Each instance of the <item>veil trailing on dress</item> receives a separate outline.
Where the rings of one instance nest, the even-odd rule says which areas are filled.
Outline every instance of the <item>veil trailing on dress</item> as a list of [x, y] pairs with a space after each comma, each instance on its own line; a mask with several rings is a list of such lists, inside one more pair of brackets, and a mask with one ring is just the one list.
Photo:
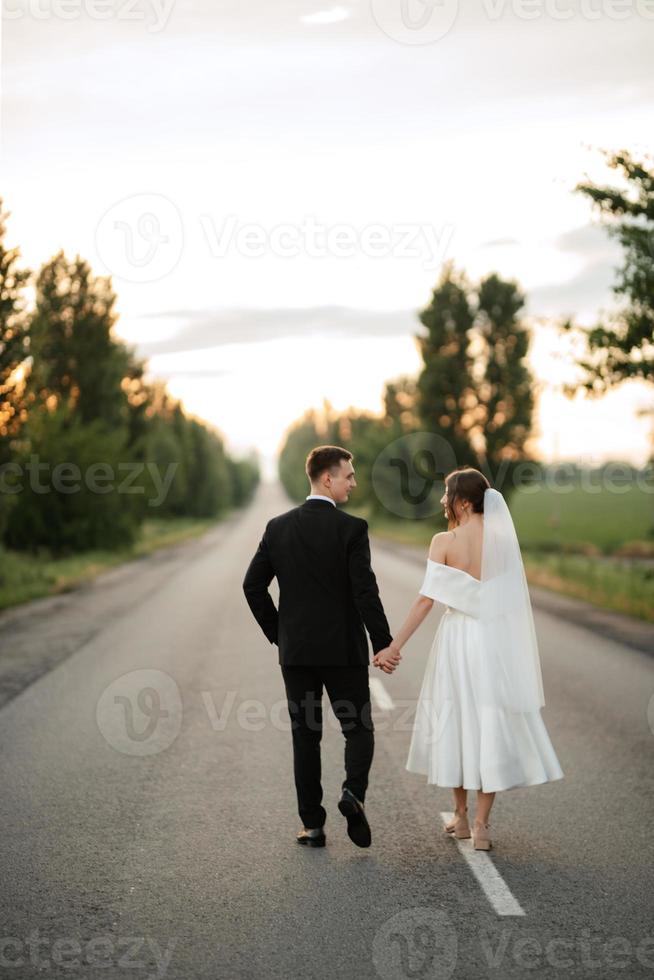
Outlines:
[[489, 487], [484, 494], [484, 508], [480, 616], [487, 668], [494, 675], [493, 683], [486, 687], [489, 702], [497, 707], [504, 707], [517, 712], [537, 711], [544, 705], [544, 698], [539, 654], [528, 587], [518, 540], [510, 512], [502, 494]]

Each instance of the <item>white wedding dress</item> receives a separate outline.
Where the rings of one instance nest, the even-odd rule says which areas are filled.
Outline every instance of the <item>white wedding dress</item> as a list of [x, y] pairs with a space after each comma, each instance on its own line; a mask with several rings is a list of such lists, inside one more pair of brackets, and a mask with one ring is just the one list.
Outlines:
[[[529, 691], [526, 681], [512, 699], [510, 675], [518, 675], [523, 669], [525, 678], [537, 677], [535, 667], [529, 675], [524, 667], [514, 667], [530, 643], [517, 642], [518, 651], [504, 651], [513, 623], [501, 623], [497, 635], [501, 641], [488, 641], [494, 625], [483, 616], [484, 598], [495, 583], [481, 581], [461, 569], [428, 560], [425, 578], [420, 592], [447, 605], [435, 634], [418, 700], [415, 720], [406, 769], [426, 776], [429, 784], [490, 792], [538, 784], [562, 778], [563, 774], [541, 715], [535, 680], [531, 702], [523, 692]], [[497, 590], [486, 605], [492, 610], [508, 600]], [[515, 594], [521, 594], [521, 581], [515, 572]], [[530, 710], [514, 710], [525, 705]]]

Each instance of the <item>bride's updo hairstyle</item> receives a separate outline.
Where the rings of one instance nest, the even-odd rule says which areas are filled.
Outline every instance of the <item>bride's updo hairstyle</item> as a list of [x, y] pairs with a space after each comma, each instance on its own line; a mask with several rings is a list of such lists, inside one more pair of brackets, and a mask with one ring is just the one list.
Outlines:
[[484, 492], [491, 487], [486, 477], [478, 470], [472, 467], [462, 466], [452, 471], [445, 477], [446, 491], [446, 515], [449, 527], [456, 527], [458, 523], [455, 513], [454, 506], [455, 502], [468, 501], [474, 513], [484, 513]]

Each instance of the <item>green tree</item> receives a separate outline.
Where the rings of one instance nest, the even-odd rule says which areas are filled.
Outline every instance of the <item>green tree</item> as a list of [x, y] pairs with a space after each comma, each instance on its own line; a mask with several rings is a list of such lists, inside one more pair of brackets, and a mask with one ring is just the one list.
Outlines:
[[475, 318], [470, 286], [462, 272], [458, 273], [448, 264], [432, 294], [431, 302], [419, 314], [420, 321], [427, 332], [416, 337], [424, 365], [417, 381], [417, 411], [422, 426], [426, 431], [441, 437], [448, 444], [451, 454], [445, 468], [453, 461], [459, 465], [475, 457], [469, 435], [474, 420], [472, 414], [477, 403], [476, 387], [472, 372], [472, 360], [469, 352], [470, 334]]
[[[0, 468], [11, 462], [16, 452], [16, 442], [27, 419], [28, 397], [26, 390], [25, 375], [28, 369], [29, 342], [28, 325], [25, 309], [24, 289], [30, 279], [30, 271], [20, 268], [20, 252], [17, 247], [9, 248], [5, 243], [6, 223], [11, 213], [4, 211], [2, 199], [0, 199]], [[3, 492], [0, 496], [0, 537], [3, 532], [14, 497]]]
[[260, 474], [257, 454], [253, 453], [243, 459], [234, 459], [228, 456], [228, 462], [231, 474], [230, 478], [232, 490], [232, 504], [237, 507], [242, 506], [250, 501], [260, 481]]
[[28, 436], [27, 447], [19, 459], [23, 475], [21, 488], [16, 498], [5, 534], [5, 544], [17, 549], [35, 551], [45, 547], [56, 556], [98, 548], [124, 548], [134, 543], [146, 490], [135, 494], [136, 483], [128, 491], [119, 492], [125, 474], [120, 469], [126, 458], [126, 428], [110, 430], [102, 420], [84, 423], [79, 416], [71, 416], [65, 404], [55, 409], [31, 412], [26, 427]]
[[533, 379], [526, 363], [531, 335], [519, 316], [525, 299], [516, 283], [502, 280], [496, 273], [489, 274], [476, 287], [448, 264], [433, 294], [431, 303], [419, 316], [428, 336], [418, 338], [425, 365], [418, 380], [418, 410], [423, 429], [445, 440], [448, 449], [442, 449], [442, 460], [436, 460], [434, 479], [440, 479], [435, 491], [441, 493], [443, 471], [463, 464], [480, 468], [493, 483], [510, 493], [512, 469], [525, 457], [525, 445], [531, 430], [534, 405]]
[[83, 423], [102, 418], [109, 426], [128, 424], [127, 398], [121, 386], [133, 367], [130, 351], [111, 334], [117, 316], [114, 309], [116, 299], [109, 277], [93, 277], [89, 264], [78, 256], [71, 262], [61, 250], [39, 272], [36, 283], [36, 306], [30, 329], [33, 362], [30, 383], [38, 399], [51, 407], [63, 405]]
[[189, 428], [191, 452], [188, 471], [189, 475], [186, 513], [196, 517], [212, 517], [227, 510], [231, 502], [231, 492], [228, 469], [223, 441], [218, 435], [196, 420], [192, 419], [188, 422]]
[[[618, 305], [614, 313], [587, 332], [588, 357], [579, 362], [584, 374], [582, 385], [591, 395], [601, 395], [625, 380], [636, 378], [652, 381], [654, 377], [654, 170], [650, 162], [637, 161], [626, 151], [611, 153], [605, 151], [608, 165], [622, 180], [622, 186], [598, 185], [588, 180], [578, 184], [576, 191], [588, 197], [598, 211], [610, 235], [618, 241], [623, 251], [623, 263], [619, 269], [613, 289]], [[570, 331], [574, 324], [568, 323], [564, 326]]]
[[[48, 546], [56, 553], [100, 547], [123, 547], [133, 541], [149, 497], [147, 473], [140, 481], [141, 494], [121, 490], [127, 466], [143, 460], [143, 448], [130, 445], [129, 386], [141, 370], [130, 350], [113, 336], [115, 296], [108, 278], [94, 277], [88, 264], [78, 256], [70, 262], [61, 251], [42, 267], [36, 279], [36, 300], [29, 331], [31, 364], [27, 382], [31, 405], [19, 456], [23, 466], [41, 464], [50, 475], [62, 469], [80, 470], [79, 489], [71, 492], [51, 477], [47, 491], [35, 491], [30, 480], [15, 503], [6, 532], [6, 542], [18, 548]], [[111, 470], [107, 492], [96, 492], [86, 485], [87, 476], [98, 464]]]
[[157, 516], [162, 517], [166, 516], [171, 517], [182, 516], [186, 514], [189, 492], [187, 458], [172, 419], [157, 414], [151, 419], [147, 442], [148, 466], [155, 467], [162, 476], [171, 471], [173, 474], [167, 494], [158, 506]]
[[534, 407], [533, 379], [526, 362], [531, 335], [518, 317], [526, 301], [516, 283], [502, 280], [497, 274], [490, 274], [479, 285], [475, 329], [479, 344], [475, 371], [479, 379], [476, 386], [477, 404], [471, 436], [475, 436], [478, 445], [483, 439], [483, 451], [479, 454], [484, 461], [484, 469], [491, 482], [499, 481], [510, 487], [510, 472], [516, 462], [525, 457], [525, 444], [530, 434]]
[[421, 421], [418, 416], [418, 390], [416, 378], [408, 376], [401, 376], [387, 382], [384, 388], [383, 399], [385, 417], [395, 424], [397, 431], [406, 432], [418, 429]]

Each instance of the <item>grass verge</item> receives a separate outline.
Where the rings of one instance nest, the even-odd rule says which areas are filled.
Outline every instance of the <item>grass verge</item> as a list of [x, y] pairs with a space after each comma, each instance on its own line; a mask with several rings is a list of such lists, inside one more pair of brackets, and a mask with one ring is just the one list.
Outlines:
[[37, 598], [69, 591], [83, 583], [90, 581], [103, 571], [154, 551], [160, 548], [174, 545], [188, 539], [199, 536], [217, 523], [216, 519], [177, 518], [164, 520], [151, 519], [144, 522], [137, 540], [131, 548], [114, 551], [104, 550], [89, 551], [63, 558], [54, 558], [45, 551], [35, 555], [13, 551], [0, 547], [0, 610]]

